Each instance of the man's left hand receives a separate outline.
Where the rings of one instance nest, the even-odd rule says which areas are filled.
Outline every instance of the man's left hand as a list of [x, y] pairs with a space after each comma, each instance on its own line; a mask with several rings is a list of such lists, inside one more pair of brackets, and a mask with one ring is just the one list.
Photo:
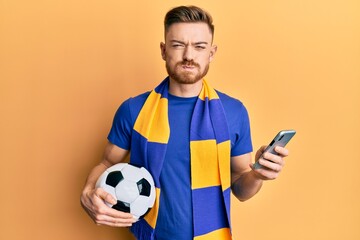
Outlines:
[[285, 148], [279, 146], [275, 147], [275, 151], [279, 154], [277, 155], [267, 152], [264, 153], [266, 146], [262, 146], [257, 152], [255, 157], [263, 167], [256, 169], [255, 170], [252, 163], [250, 166], [255, 173], [257, 177], [263, 180], [272, 180], [277, 178], [282, 170], [285, 164], [284, 158], [288, 156], [289, 155], [289, 151]]

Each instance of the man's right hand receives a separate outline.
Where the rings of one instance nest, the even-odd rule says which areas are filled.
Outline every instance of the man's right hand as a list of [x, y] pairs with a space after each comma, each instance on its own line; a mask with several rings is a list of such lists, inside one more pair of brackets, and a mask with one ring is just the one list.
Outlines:
[[116, 204], [116, 201], [111, 194], [108, 193], [101, 188], [97, 188], [92, 190], [84, 190], [81, 196], [81, 202], [82, 206], [88, 214], [93, 220], [97, 225], [104, 225], [116, 227], [127, 227], [132, 226], [133, 223], [137, 221], [132, 214], [119, 211], [111, 208], [104, 203], [107, 202], [113, 205]]

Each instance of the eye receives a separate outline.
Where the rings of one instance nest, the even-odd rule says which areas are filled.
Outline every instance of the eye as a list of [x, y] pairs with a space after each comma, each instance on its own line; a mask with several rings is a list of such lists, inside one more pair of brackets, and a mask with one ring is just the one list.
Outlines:
[[195, 48], [199, 50], [202, 50], [206, 48], [205, 46], [201, 45], [196, 45]]
[[175, 48], [181, 48], [185, 45], [179, 44], [175, 43], [177, 44], [172, 44], [172, 47]]

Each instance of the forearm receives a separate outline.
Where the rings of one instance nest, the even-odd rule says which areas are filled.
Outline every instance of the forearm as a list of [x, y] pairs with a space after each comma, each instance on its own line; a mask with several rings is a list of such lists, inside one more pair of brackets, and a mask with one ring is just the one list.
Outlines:
[[85, 186], [84, 187], [83, 192], [94, 189], [95, 187], [96, 182], [99, 177], [107, 168], [107, 166], [102, 162], [101, 162], [93, 168], [89, 174], [86, 180]]
[[105, 149], [104, 157], [103, 158], [101, 162], [92, 169], [87, 178], [83, 192], [83, 193], [89, 190], [93, 190], [95, 187], [96, 182], [100, 175], [109, 167], [117, 163], [124, 161], [124, 160], [128, 155], [128, 150], [122, 149], [113, 144], [109, 143], [108, 143]]
[[235, 196], [241, 201], [245, 201], [249, 199], [255, 195], [261, 188], [262, 186], [263, 180], [256, 176], [255, 172], [251, 169], [250, 171], [243, 173], [237, 180], [233, 182], [232, 187], [232, 191]]

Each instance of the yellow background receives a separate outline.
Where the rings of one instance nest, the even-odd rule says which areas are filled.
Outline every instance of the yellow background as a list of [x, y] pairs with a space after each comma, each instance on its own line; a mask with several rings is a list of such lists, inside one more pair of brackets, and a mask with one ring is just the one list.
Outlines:
[[158, 43], [163, 40], [162, 18], [169, 8], [183, 4], [195, 4], [203, 7], [213, 14], [215, 26], [215, 43], [219, 46], [216, 57], [210, 68], [208, 79], [214, 87], [242, 100], [250, 112], [254, 149], [268, 143], [279, 129], [294, 128], [299, 132], [288, 146], [291, 151], [286, 167], [278, 180], [265, 183], [262, 192], [244, 204], [233, 200], [233, 231], [236, 239], [349, 240], [360, 239], [360, 148], [360, 2], [356, 0], [190, 1], [53, 0], [41, 1], [1, 0], [0, 5], [0, 177], [0, 239], [33, 239], [40, 240], [87, 239], [133, 239], [126, 229], [95, 226], [81, 208], [78, 200], [88, 172], [101, 158], [113, 115], [120, 103], [127, 98], [153, 88], [166, 74]]

